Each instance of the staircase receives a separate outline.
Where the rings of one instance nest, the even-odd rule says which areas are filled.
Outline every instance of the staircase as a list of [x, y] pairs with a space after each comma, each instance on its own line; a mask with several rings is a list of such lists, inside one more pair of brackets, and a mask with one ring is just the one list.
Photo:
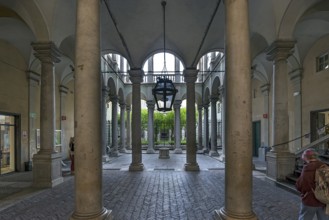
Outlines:
[[322, 149], [320, 149], [320, 145], [325, 143], [329, 141], [329, 134], [326, 134], [328, 135], [322, 137], [315, 141], [307, 145], [301, 149], [295, 152], [295, 169], [293, 173], [286, 176], [286, 181], [291, 184], [295, 185], [296, 182], [298, 177], [300, 176], [303, 166], [304, 163], [302, 159], [301, 158], [302, 153], [307, 149], [312, 148], [316, 150], [319, 154], [319, 157], [321, 161], [329, 165], [329, 150], [325, 151]]

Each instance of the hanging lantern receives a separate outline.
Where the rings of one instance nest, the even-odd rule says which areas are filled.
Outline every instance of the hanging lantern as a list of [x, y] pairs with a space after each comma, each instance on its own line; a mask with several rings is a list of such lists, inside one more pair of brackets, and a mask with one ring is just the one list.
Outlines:
[[172, 110], [172, 106], [174, 101], [177, 90], [174, 85], [172, 81], [167, 78], [165, 78], [157, 77], [157, 82], [155, 86], [152, 91], [154, 97], [156, 102], [158, 112], [159, 111], [164, 111], [162, 112], [170, 111]]

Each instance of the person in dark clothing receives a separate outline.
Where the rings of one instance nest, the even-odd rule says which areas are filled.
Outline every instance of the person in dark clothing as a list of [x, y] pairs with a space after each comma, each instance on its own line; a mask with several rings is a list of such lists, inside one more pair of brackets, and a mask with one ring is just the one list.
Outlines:
[[316, 214], [318, 220], [329, 220], [329, 215], [325, 215], [325, 205], [316, 199], [313, 191], [315, 187], [315, 173], [316, 169], [325, 164], [318, 159], [318, 155], [316, 151], [312, 149], [306, 149], [302, 155], [302, 159], [306, 162], [303, 168], [300, 176], [297, 180], [296, 185], [296, 189], [300, 192], [302, 201], [301, 204], [298, 220], [312, 220]]

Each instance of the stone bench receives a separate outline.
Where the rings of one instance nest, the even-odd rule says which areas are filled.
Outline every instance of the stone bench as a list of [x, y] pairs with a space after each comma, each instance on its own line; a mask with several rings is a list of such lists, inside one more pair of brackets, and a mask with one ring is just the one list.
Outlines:
[[170, 158], [169, 153], [169, 148], [159, 148], [159, 159], [169, 159]]

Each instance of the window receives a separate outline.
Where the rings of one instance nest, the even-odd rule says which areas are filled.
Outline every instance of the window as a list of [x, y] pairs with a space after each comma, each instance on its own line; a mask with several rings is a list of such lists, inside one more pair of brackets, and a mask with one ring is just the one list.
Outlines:
[[317, 72], [324, 70], [329, 68], [328, 57], [328, 53], [325, 54], [320, 56], [318, 56], [316, 62], [317, 60]]

